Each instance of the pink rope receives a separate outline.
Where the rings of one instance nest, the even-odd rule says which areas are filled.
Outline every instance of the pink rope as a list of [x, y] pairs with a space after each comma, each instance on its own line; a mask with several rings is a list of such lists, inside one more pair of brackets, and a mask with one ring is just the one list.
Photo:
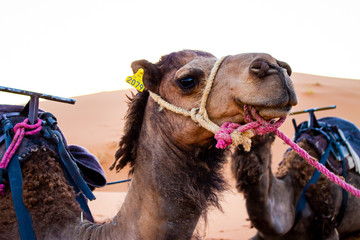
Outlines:
[[230, 135], [236, 129], [241, 132], [251, 129], [256, 133], [260, 135], [271, 132], [273, 132], [295, 151], [302, 157], [311, 165], [317, 169], [329, 179], [341, 187], [355, 196], [360, 198], [360, 190], [349, 184], [337, 176], [323, 165], [317, 161], [282, 132], [278, 129], [282, 124], [286, 118], [281, 118], [273, 123], [267, 121], [262, 118], [258, 114], [255, 109], [256, 108], [251, 107], [251, 112], [252, 116], [257, 120], [255, 121], [250, 117], [248, 106], [244, 105], [245, 118], [248, 123], [244, 125], [234, 123], [230, 123], [226, 122], [221, 126], [219, 132], [214, 136], [218, 141], [216, 148], [226, 148], [226, 146], [230, 145], [232, 141]]
[[[0, 168], [5, 169], [6, 169], [11, 159], [15, 153], [21, 143], [22, 140], [24, 136], [31, 135], [38, 133], [42, 128], [41, 126], [42, 122], [39, 118], [37, 122], [37, 123], [33, 125], [28, 124], [28, 119], [25, 119], [23, 122], [16, 124], [14, 128], [15, 134], [15, 135], [10, 145], [7, 149], [0, 163]], [[5, 193], [5, 186], [4, 184], [0, 184], [0, 195], [4, 195]], [[28, 129], [32, 131], [25, 131], [25, 129]]]
[[248, 106], [244, 105], [245, 118], [248, 123], [244, 125], [241, 125], [236, 123], [232, 123], [226, 122], [220, 127], [219, 131], [215, 134], [215, 138], [217, 141], [216, 148], [224, 149], [232, 143], [231, 133], [236, 130], [240, 132], [244, 132], [252, 129], [259, 135], [270, 132], [274, 132], [276, 129], [282, 125], [286, 118], [281, 118], [273, 123], [268, 122], [261, 118], [256, 112], [254, 108], [251, 109], [253, 115], [258, 117], [257, 121], [253, 121], [249, 113]]
[[232, 139], [230, 135], [233, 131], [241, 126], [240, 124], [234, 123], [225, 122], [220, 128], [218, 132], [215, 134], [215, 138], [217, 141], [216, 148], [224, 149], [229, 145], [231, 145], [232, 141]]

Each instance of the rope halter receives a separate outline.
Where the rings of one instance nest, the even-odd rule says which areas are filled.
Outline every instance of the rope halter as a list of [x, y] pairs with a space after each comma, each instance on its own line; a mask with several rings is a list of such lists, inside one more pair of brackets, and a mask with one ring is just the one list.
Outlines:
[[[214, 65], [208, 78], [207, 79], [199, 107], [188, 110], [176, 106], [166, 101], [157, 94], [150, 91], [150, 95], [160, 106], [175, 113], [190, 117], [193, 121], [214, 134], [217, 141], [218, 141], [216, 147], [224, 149], [230, 144], [235, 146], [242, 145], [246, 151], [250, 151], [251, 145], [251, 139], [255, 133], [260, 133], [263, 131], [269, 131], [275, 127], [278, 128], [285, 119], [277, 121], [276, 125], [272, 125], [264, 120], [263, 120], [261, 124], [252, 120], [249, 114], [246, 114], [247, 110], [247, 106], [244, 107], [245, 117], [249, 124], [242, 126], [239, 124], [226, 122], [221, 127], [219, 126], [209, 119], [206, 108], [207, 100], [213, 85], [214, 80], [219, 69], [224, 60], [228, 56], [226, 56], [219, 59]], [[254, 110], [253, 116], [258, 116], [254, 108]], [[259, 125], [265, 125], [261, 128]]]

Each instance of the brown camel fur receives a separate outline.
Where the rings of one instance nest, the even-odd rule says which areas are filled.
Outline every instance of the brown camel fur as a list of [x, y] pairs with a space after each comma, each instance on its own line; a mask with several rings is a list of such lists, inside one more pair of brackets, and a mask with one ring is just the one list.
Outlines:
[[[252, 239], [275, 239], [279, 240], [288, 239], [343, 239], [352, 234], [356, 234], [360, 229], [360, 221], [356, 214], [360, 206], [360, 200], [350, 194], [345, 215], [339, 227], [337, 227], [336, 218], [340, 210], [342, 199], [342, 189], [322, 175], [316, 184], [311, 184], [306, 193], [307, 203], [299, 220], [295, 225], [295, 209], [302, 190], [310, 179], [315, 169], [293, 150], [287, 152], [276, 174], [271, 173], [271, 145], [275, 139], [273, 134], [262, 135], [254, 138], [250, 152], [245, 152], [239, 147], [232, 155], [232, 172], [236, 179], [238, 191], [243, 193], [246, 199], [246, 205], [251, 223], [259, 231]], [[304, 138], [297, 144], [319, 160], [319, 155]], [[348, 171], [348, 181], [355, 186], [360, 187], [360, 178], [354, 171]]]
[[[213, 134], [200, 127], [189, 118], [163, 109], [149, 96], [149, 90], [155, 92], [172, 104], [187, 109], [198, 107], [206, 80], [217, 59], [209, 53], [197, 51], [184, 50], [164, 56], [158, 63], [154, 64], [144, 60], [135, 61], [132, 65], [134, 73], [140, 68], [144, 68], [144, 83], [146, 91], [140, 92], [131, 98], [123, 136], [120, 142], [113, 168], [120, 170], [129, 163], [131, 167], [132, 181], [126, 198], [120, 210], [111, 221], [101, 224], [95, 224], [88, 222], [80, 223], [80, 209], [74, 202], [74, 192], [66, 186], [66, 181], [62, 173], [55, 169], [50, 170], [43, 164], [37, 164], [36, 158], [55, 163], [53, 157], [40, 152], [41, 157], [34, 155], [23, 168], [25, 181], [30, 182], [32, 174], [25, 174], [38, 168], [41, 184], [35, 184], [36, 189], [30, 184], [25, 184], [24, 192], [25, 202], [32, 215], [35, 231], [39, 239], [191, 239], [200, 216], [205, 216], [208, 206], [219, 206], [217, 193], [224, 189], [225, 184], [221, 176], [221, 169], [224, 162], [224, 151], [215, 148]], [[207, 102], [207, 109], [210, 119], [220, 125], [226, 121], [244, 123], [243, 104], [253, 105], [265, 119], [285, 116], [297, 101], [290, 78], [291, 69], [286, 63], [278, 61], [267, 54], [240, 54], [227, 57], [221, 65], [214, 80], [213, 86]], [[0, 236], [9, 239], [18, 239], [16, 224], [13, 213], [10, 217], [0, 219]], [[12, 208], [9, 194], [0, 199], [2, 208]], [[58, 196], [53, 199], [45, 192], [56, 185], [53, 181], [58, 181], [61, 188], [55, 187], [54, 191]], [[50, 205], [46, 211], [36, 207], [41, 203]], [[43, 219], [55, 219], [56, 215], [62, 221], [42, 222]]]

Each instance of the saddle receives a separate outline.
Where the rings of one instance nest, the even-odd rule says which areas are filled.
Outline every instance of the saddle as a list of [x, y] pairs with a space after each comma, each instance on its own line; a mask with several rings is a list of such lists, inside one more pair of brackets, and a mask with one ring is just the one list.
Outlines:
[[[71, 155], [87, 185], [93, 190], [97, 187], [102, 187], [106, 185], [106, 179], [104, 171], [96, 157], [84, 148], [76, 145], [67, 145], [65, 137], [58, 126], [54, 127], [61, 135], [68, 152]], [[38, 134], [35, 136], [29, 136], [24, 138], [17, 151], [18, 156], [21, 164], [28, 160], [36, 149], [43, 148], [53, 151], [58, 155], [59, 155], [58, 151], [55, 145], [46, 138], [45, 138], [43, 134]], [[0, 105], [0, 116], [5, 116], [11, 121], [13, 125], [23, 121], [27, 116], [24, 112], [24, 106], [8, 105]], [[0, 157], [2, 158], [6, 149], [4, 142], [4, 132], [0, 130]], [[40, 117], [46, 113], [40, 110], [39, 114]]]
[[[56, 118], [50, 113], [39, 110], [37, 118], [41, 119], [41, 131], [29, 136], [24, 136], [15, 153], [11, 159], [8, 166], [0, 169], [0, 182], [2, 185], [10, 185], [17, 220], [21, 239], [36, 239], [32, 226], [32, 222], [30, 214], [28, 210], [23, 203], [22, 196], [22, 181], [21, 166], [29, 159], [32, 154], [40, 149], [52, 151], [55, 153], [69, 184], [75, 191], [76, 199], [83, 211], [85, 219], [94, 222], [91, 212], [87, 204], [88, 200], [96, 199], [92, 192], [97, 187], [101, 187], [107, 184], [105, 174], [97, 158], [84, 148], [79, 146], [74, 145], [68, 146], [65, 138], [58, 126]], [[0, 156], [2, 160], [14, 136], [14, 126], [19, 123], [23, 122], [29, 114], [29, 105], [24, 106], [8, 105], [0, 105]]]
[[[324, 165], [330, 170], [336, 174], [344, 177], [345, 181], [347, 180], [347, 171], [354, 169], [359, 175], [360, 171], [360, 163], [359, 159], [360, 151], [360, 130], [352, 123], [343, 119], [335, 117], [328, 117], [317, 119], [314, 114], [314, 109], [310, 109], [309, 114], [309, 120], [296, 125], [295, 119], [294, 121], [295, 133], [294, 142], [298, 142], [304, 139], [313, 147], [320, 157], [319, 162]], [[310, 184], [315, 184], [318, 180], [320, 176], [320, 172], [316, 169], [311, 178], [306, 185], [303, 190], [298, 201], [295, 212], [295, 220], [294, 227], [299, 220], [306, 203], [306, 192]], [[347, 207], [348, 193], [343, 189], [342, 205], [337, 216], [334, 220], [335, 227], [339, 226], [344, 216]]]
[[[335, 117], [326, 117], [317, 120], [313, 126], [309, 126], [309, 122], [303, 122], [296, 127], [295, 137], [295, 141], [300, 141], [305, 138], [309, 144], [315, 149], [319, 156], [323, 156], [330, 141], [330, 140], [334, 142], [325, 165], [329, 169], [336, 174], [343, 176], [344, 172], [353, 169], [358, 173], [360, 173], [360, 163], [359, 159], [360, 153], [360, 130], [352, 123], [343, 119]], [[342, 169], [344, 165], [346, 169]]]

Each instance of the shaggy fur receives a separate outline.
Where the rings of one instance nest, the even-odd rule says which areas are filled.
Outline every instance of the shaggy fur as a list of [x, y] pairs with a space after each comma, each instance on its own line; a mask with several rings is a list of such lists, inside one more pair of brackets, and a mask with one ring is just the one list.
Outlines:
[[[225, 160], [224, 151], [213, 147], [210, 149], [203, 149], [192, 152], [181, 152], [182, 158], [173, 163], [176, 167], [171, 168], [170, 164], [163, 167], [172, 169], [163, 170], [172, 173], [171, 179], [166, 175], [160, 176], [158, 180], [163, 192], [168, 196], [174, 199], [174, 202], [181, 203], [179, 202], [196, 203], [194, 207], [198, 209], [205, 209], [209, 205], [216, 206], [220, 209], [218, 193], [225, 189], [226, 185], [221, 173], [223, 164]], [[129, 110], [126, 119], [126, 126], [125, 133], [120, 141], [120, 147], [116, 153], [116, 161], [112, 164], [113, 169], [115, 165], [118, 171], [128, 164], [131, 166], [130, 174], [134, 171], [136, 154], [138, 145], [138, 137], [140, 132], [143, 114], [139, 109], [144, 109], [144, 104], [146, 101], [144, 93], [138, 93], [131, 101], [129, 105]]]
[[[285, 155], [283, 160], [279, 166], [275, 175], [275, 176], [279, 178], [283, 178], [287, 176], [291, 170], [292, 183], [302, 188], [304, 188], [307, 183], [310, 179], [315, 170], [316, 169], [309, 164], [301, 157], [294, 151], [288, 151]], [[320, 158], [319, 157], [315, 150], [311, 148], [305, 139], [297, 143], [300, 147], [306, 150], [312, 156], [316, 159]], [[321, 177], [324, 178], [324, 176]]]
[[193, 209], [197, 209], [206, 210], [209, 205], [220, 208], [218, 192], [225, 190], [226, 186], [222, 172], [222, 167], [225, 161], [224, 151], [213, 147], [210, 149], [202, 149], [189, 153], [184, 153], [184, 157], [180, 158], [176, 161], [163, 167], [162, 171], [170, 171], [171, 169], [172, 176], [170, 177], [166, 175], [159, 175], [158, 179], [159, 185], [163, 188], [160, 190], [176, 203], [193, 204]]
[[251, 152], [246, 152], [240, 145], [234, 154], [233, 153], [232, 157], [231, 167], [233, 175], [235, 178], [237, 183], [236, 187], [239, 192], [243, 192], [244, 190], [252, 185], [257, 184], [261, 176], [269, 165], [272, 163], [264, 164], [270, 158], [271, 160], [271, 154], [269, 150], [275, 138], [274, 134], [266, 134], [262, 136], [256, 136], [252, 139], [252, 143]]
[[134, 170], [135, 162], [138, 144], [137, 140], [139, 137], [144, 116], [145, 108], [148, 100], [149, 94], [148, 90], [143, 92], [138, 92], [135, 96], [133, 93], [131, 97], [127, 96], [129, 101], [128, 104], [128, 110], [125, 118], [126, 120], [125, 124], [124, 133], [119, 143], [119, 148], [115, 154], [115, 159], [114, 163], [110, 167], [110, 171], [114, 168], [119, 171], [129, 164], [131, 168], [130, 171], [130, 175]]
[[[54, 152], [45, 148], [41, 148], [30, 157], [22, 166], [23, 184], [23, 197], [25, 206], [28, 208], [32, 217], [33, 227], [38, 239], [42, 239], [46, 236], [52, 236], [57, 239], [62, 233], [62, 226], [64, 226], [80, 215], [81, 209], [75, 200], [75, 191], [69, 186], [62, 169], [60, 165], [56, 160], [56, 156]], [[14, 229], [13, 233], [14, 239], [18, 238], [17, 224], [10, 189], [7, 189], [6, 195], [0, 197], [1, 204], [0, 207], [1, 216], [0, 221], [0, 237], [5, 233], [9, 234], [9, 229]], [[62, 204], [55, 204], [60, 201]]]

